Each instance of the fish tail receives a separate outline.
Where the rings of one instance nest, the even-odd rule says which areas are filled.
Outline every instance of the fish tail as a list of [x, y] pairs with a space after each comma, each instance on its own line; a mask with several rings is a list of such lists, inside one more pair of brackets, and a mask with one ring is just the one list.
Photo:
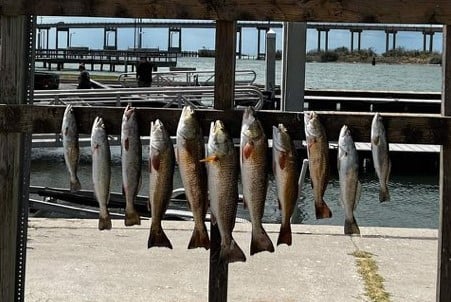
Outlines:
[[319, 203], [315, 203], [315, 207], [316, 219], [332, 218], [332, 213], [330, 209], [327, 205], [324, 200], [320, 200], [322, 201]]
[[151, 227], [149, 236], [148, 241], [148, 248], [155, 247], [166, 247], [170, 249], [172, 249], [173, 248], [171, 243], [161, 227], [155, 228], [157, 227]]
[[76, 176], [72, 179], [71, 177], [70, 184], [70, 191], [72, 192], [79, 191], [81, 188], [81, 184], [77, 176]]
[[201, 224], [203, 225], [200, 227], [196, 227], [195, 225], [192, 235], [191, 239], [189, 243], [188, 248], [189, 249], [199, 248], [202, 247], [208, 250], [210, 246], [210, 242], [207, 230], [205, 224]]
[[350, 218], [352, 219], [345, 219], [344, 229], [344, 233], [345, 235], [360, 234], [360, 231], [358, 226], [354, 217]]
[[263, 251], [274, 252], [274, 247], [272, 242], [263, 227], [258, 227], [260, 228], [253, 228], [252, 233], [251, 243], [250, 250], [250, 255]]
[[277, 245], [284, 244], [291, 246], [292, 242], [292, 234], [291, 229], [291, 225], [289, 222], [285, 224], [282, 224], [280, 230], [277, 242]]
[[125, 212], [125, 222], [124, 220], [125, 226], [141, 225], [139, 214], [133, 209], [130, 210], [126, 209]]
[[98, 228], [100, 230], [111, 230], [112, 226], [111, 218], [109, 214], [108, 215], [103, 217], [101, 216], [99, 217]]
[[241, 261], [239, 262], [245, 262], [246, 260], [245, 254], [235, 241], [232, 238], [230, 245], [221, 245], [220, 258], [224, 261], [228, 262], [229, 263]]
[[385, 185], [386, 186], [381, 187], [379, 193], [379, 201], [382, 202], [389, 201], [390, 199], [390, 195], [388, 189], [389, 188]]

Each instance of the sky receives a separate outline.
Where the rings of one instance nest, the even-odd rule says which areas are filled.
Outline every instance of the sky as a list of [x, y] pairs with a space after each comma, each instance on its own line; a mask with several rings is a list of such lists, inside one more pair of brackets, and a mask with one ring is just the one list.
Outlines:
[[[182, 50], [187, 51], [196, 51], [203, 48], [214, 49], [215, 45], [215, 29], [187, 29], [182, 29]], [[77, 29], [71, 29], [70, 36], [70, 44], [74, 47], [88, 47], [91, 49], [103, 49], [103, 29]], [[144, 32], [142, 38], [142, 47], [149, 48], [158, 48], [161, 50], [166, 50], [168, 45], [168, 30], [161, 28], [144, 28]], [[386, 37], [384, 31], [363, 31], [361, 38], [361, 48], [365, 49], [371, 48], [378, 54], [385, 52], [385, 45]], [[404, 48], [408, 50], [422, 50], [423, 46], [423, 35], [419, 32], [398, 32], [396, 39], [396, 46]], [[116, 19], [107, 18], [55, 17], [38, 17], [37, 23], [56, 23], [61, 21], [69, 23], [74, 22], [116, 22], [133, 21], [133, 19], [116, 18]], [[243, 48], [243, 54], [253, 55], [257, 55], [257, 42], [258, 30], [251, 28], [243, 28], [242, 34]], [[351, 36], [349, 31], [345, 30], [331, 30], [329, 33], [329, 49], [334, 49], [338, 47], [345, 47], [350, 48], [350, 43]], [[118, 49], [127, 49], [134, 47], [134, 36], [133, 29], [124, 29], [118, 29]], [[307, 29], [307, 51], [317, 49], [318, 40], [317, 31], [312, 29]], [[442, 52], [442, 34], [438, 33], [433, 36], [433, 51]], [[282, 28], [275, 28], [277, 49], [282, 49]], [[59, 42], [59, 46], [65, 49], [66, 45], [67, 34], [60, 31]], [[55, 48], [55, 31], [54, 29], [49, 32], [49, 48]], [[113, 34], [108, 36], [111, 45], [113, 42]], [[355, 35], [354, 47], [357, 48], [357, 35]], [[324, 33], [320, 44], [324, 47]], [[262, 51], [264, 48], [264, 42], [262, 42]], [[429, 40], [427, 40], [427, 47], [429, 47]], [[390, 36], [390, 48], [392, 44]], [[151, 20], [142, 20], [145, 22]], [[264, 41], [263, 35], [261, 40]]]

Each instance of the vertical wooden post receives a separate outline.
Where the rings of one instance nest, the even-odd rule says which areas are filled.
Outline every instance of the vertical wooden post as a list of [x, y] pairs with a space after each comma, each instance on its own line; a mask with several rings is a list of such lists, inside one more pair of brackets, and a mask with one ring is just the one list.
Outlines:
[[[226, 21], [217, 21], [216, 25], [215, 70], [215, 92], [214, 109], [223, 110], [231, 110], [234, 106], [235, 61], [236, 51], [236, 22]], [[228, 269], [228, 263], [221, 260], [220, 257], [221, 240], [218, 226], [211, 223], [210, 228], [210, 256], [209, 279], [209, 291], [208, 296], [210, 302], [223, 302], [227, 301]]]
[[[27, 135], [16, 133], [0, 133], [0, 193], [0, 301], [23, 301], [26, 243], [26, 237], [28, 206], [29, 165], [29, 153], [31, 135]], [[21, 16], [1, 16], [0, 25], [2, 45], [0, 53], [0, 103], [11, 104], [24, 104], [28, 98], [32, 98], [32, 85], [26, 71], [33, 67], [29, 64], [31, 55], [29, 50], [34, 48], [33, 36], [30, 37], [30, 31], [31, 17]], [[0, 121], [5, 124], [15, 122], [10, 120]]]
[[215, 88], [214, 109], [225, 110], [233, 109], [234, 103], [235, 70], [236, 40], [236, 21], [222, 21], [220, 20], [216, 22], [215, 65]]
[[[444, 302], [451, 301], [451, 210], [451, 144], [445, 144], [441, 147], [440, 184], [440, 204], [438, 254], [438, 272], [437, 281], [436, 300]], [[451, 116], [451, 25], [445, 25], [443, 29], [443, 38], [442, 87], [442, 115]]]

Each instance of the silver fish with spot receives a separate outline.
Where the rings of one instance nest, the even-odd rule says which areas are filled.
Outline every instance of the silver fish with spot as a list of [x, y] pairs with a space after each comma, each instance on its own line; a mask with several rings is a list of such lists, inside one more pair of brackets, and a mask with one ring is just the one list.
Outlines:
[[372, 155], [374, 167], [380, 183], [379, 200], [381, 202], [390, 201], [390, 196], [388, 188], [388, 184], [391, 168], [391, 161], [389, 155], [389, 146], [386, 135], [385, 128], [382, 121], [382, 118], [379, 113], [376, 113], [372, 121], [371, 132], [371, 145]]
[[68, 104], [66, 108], [64, 114], [61, 129], [65, 163], [70, 176], [70, 191], [77, 191], [81, 189], [81, 185], [77, 173], [78, 167], [80, 154], [79, 145], [79, 136], [76, 119], [72, 105]]

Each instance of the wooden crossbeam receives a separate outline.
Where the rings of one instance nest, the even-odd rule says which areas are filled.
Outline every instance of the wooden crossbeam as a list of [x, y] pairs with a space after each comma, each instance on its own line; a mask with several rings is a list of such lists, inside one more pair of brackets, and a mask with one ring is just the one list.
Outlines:
[[408, 0], [381, 0], [377, 1], [365, 0], [349, 0], [345, 1], [327, 0], [296, 1], [288, 0], [265, 0], [253, 1], [243, 0], [229, 1], [175, 0], [158, 1], [138, 0], [92, 1], [71, 0], [3, 0], [0, 7], [2, 15], [8, 15], [12, 16], [29, 14], [34, 15], [61, 16], [124, 17], [184, 19], [239, 20], [262, 20], [285, 21], [357, 22], [368, 23], [432, 23], [451, 24], [451, 2], [447, 0]]
[[[451, 137], [447, 134], [451, 132], [451, 117], [436, 115], [402, 114], [384, 114], [383, 116], [388, 136], [388, 140], [393, 143], [432, 144], [451, 144]], [[65, 107], [61, 106], [0, 105], [0, 133], [7, 132], [60, 133], [62, 119]], [[355, 141], [369, 142], [371, 122], [374, 113], [336, 112], [317, 112], [325, 126], [329, 141], [337, 140], [341, 126], [345, 124], [351, 128]], [[116, 135], [120, 134], [120, 127], [124, 108], [116, 107], [74, 107], [80, 133], [90, 134], [93, 120], [97, 116], [103, 116], [108, 134]], [[283, 122], [294, 139], [304, 139], [304, 130], [303, 113], [293, 112], [267, 111], [261, 111], [257, 113], [261, 120], [267, 136], [272, 137], [272, 126]], [[166, 126], [169, 132], [174, 136], [180, 115], [181, 109], [169, 109], [143, 108], [136, 109], [140, 127], [140, 135], [148, 137], [150, 129], [150, 122], [159, 118]], [[198, 116], [205, 134], [208, 135], [211, 122], [217, 119], [223, 120], [234, 137], [238, 139], [241, 125], [242, 110], [225, 111], [215, 110], [197, 110]]]

